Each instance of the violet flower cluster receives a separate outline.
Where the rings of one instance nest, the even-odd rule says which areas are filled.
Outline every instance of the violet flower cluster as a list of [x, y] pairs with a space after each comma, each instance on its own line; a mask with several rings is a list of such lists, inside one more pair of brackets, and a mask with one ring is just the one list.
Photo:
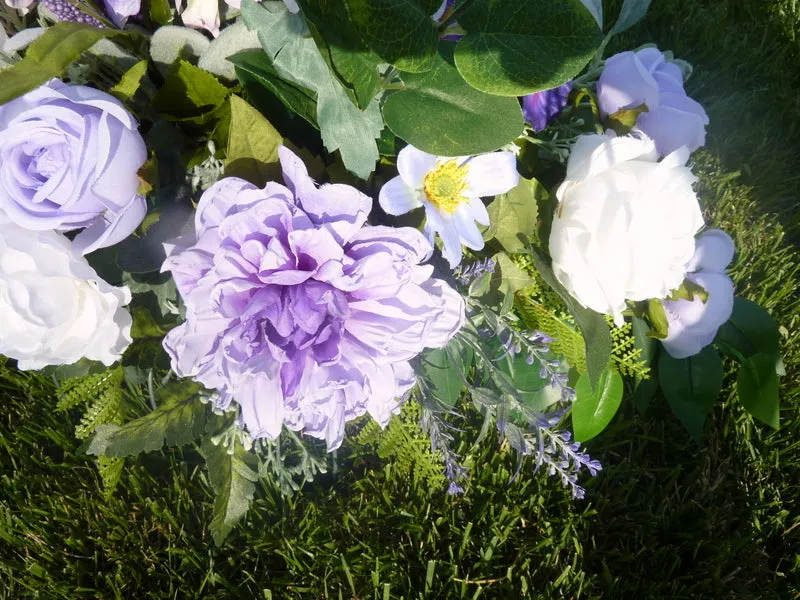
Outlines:
[[283, 146], [279, 154], [286, 186], [270, 181], [263, 190], [239, 178], [223, 178], [201, 196], [195, 219], [196, 235], [171, 245], [162, 270], [171, 272], [186, 306], [186, 322], [168, 333], [164, 343], [174, 369], [180, 376], [190, 376], [220, 393], [218, 405], [224, 408], [234, 401], [240, 406], [242, 423], [253, 438], [276, 438], [284, 426], [325, 440], [331, 451], [342, 443], [345, 422], [368, 412], [383, 426], [400, 405], [401, 399], [416, 383], [410, 360], [426, 347], [444, 347], [465, 321], [464, 299], [443, 281], [431, 277], [434, 268], [423, 264], [433, 249], [417, 229], [365, 226], [372, 199], [349, 186], [338, 184], [316, 186], [300, 159]]

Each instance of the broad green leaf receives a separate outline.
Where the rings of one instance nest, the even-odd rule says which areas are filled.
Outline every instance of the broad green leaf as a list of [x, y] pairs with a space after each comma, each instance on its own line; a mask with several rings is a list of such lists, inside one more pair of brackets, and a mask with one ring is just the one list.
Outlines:
[[381, 58], [401, 70], [409, 72], [422, 72], [431, 68], [439, 39], [437, 25], [432, 19], [427, 6], [417, 0], [344, 0], [348, 16], [355, 25], [365, 43]]
[[184, 445], [197, 439], [204, 430], [207, 417], [207, 406], [201, 403], [197, 396], [202, 386], [184, 379], [183, 381], [169, 383], [158, 391], [157, 396], [158, 407], [149, 414], [119, 426], [115, 425], [102, 425], [98, 427], [87, 449], [87, 454], [120, 457], [157, 450], [165, 446], [177, 446]]
[[154, 99], [154, 107], [163, 114], [174, 119], [185, 120], [196, 123], [208, 122], [210, 113], [221, 106], [228, 96], [229, 90], [223, 85], [211, 74], [199, 68], [184, 60], [179, 60], [174, 63], [164, 84], [157, 93]]
[[758, 353], [776, 356], [779, 352], [779, 334], [778, 325], [772, 316], [764, 309], [754, 302], [741, 297], [735, 297], [732, 316], [720, 329], [716, 339], [732, 347], [746, 358]]
[[104, 38], [130, 35], [129, 33], [108, 28], [99, 28], [86, 24], [70, 22], [60, 22], [49, 28], [29, 46], [23, 59], [0, 72], [0, 106], [34, 89], [65, 72], [67, 68], [98, 41]]
[[520, 239], [520, 235], [527, 239], [535, 235], [536, 231], [538, 215], [538, 201], [548, 197], [546, 189], [536, 180], [520, 178], [518, 185], [507, 193], [499, 195], [494, 200], [487, 208], [490, 219], [490, 226], [484, 234], [484, 239], [496, 239], [507, 252], [514, 252], [523, 249], [528, 245]]
[[758, 353], [749, 357], [740, 365], [737, 380], [737, 388], [739, 399], [747, 411], [762, 422], [776, 429], [779, 427], [779, 387], [778, 376], [776, 372], [776, 359], [774, 355]]
[[456, 365], [451, 361], [445, 349], [434, 349], [424, 353], [421, 359], [420, 364], [425, 378], [428, 382], [435, 397], [445, 406], [451, 408], [456, 405], [463, 387], [463, 380], [459, 370], [466, 376], [464, 363]]
[[225, 166], [225, 175], [243, 178], [259, 187], [263, 187], [267, 181], [276, 179], [280, 173], [280, 167], [278, 163], [278, 149], [282, 142], [281, 136], [267, 120], [259, 112], [237, 96], [230, 96], [231, 116]]
[[300, 0], [300, 5], [307, 20], [311, 22], [311, 32], [322, 54], [332, 71], [339, 79], [342, 84], [352, 92], [356, 104], [362, 109], [366, 109], [380, 88], [380, 78], [378, 67], [383, 61], [365, 45], [347, 14], [342, 8], [341, 0]]
[[651, 0], [624, 0], [619, 16], [615, 24], [609, 32], [609, 37], [623, 32], [639, 22], [645, 15], [650, 5]]
[[663, 305], [660, 299], [649, 299], [647, 306], [647, 313], [648, 319], [652, 326], [649, 336], [659, 339], [665, 339], [668, 335], [669, 322]]
[[309, 36], [309, 30], [301, 16], [289, 13], [284, 4], [272, 2], [257, 4], [251, 0], [243, 0], [242, 12], [244, 20], [249, 29], [258, 31], [259, 39], [279, 76], [298, 85], [314, 91], [317, 96], [317, 119], [325, 147], [331, 152], [339, 149], [345, 168], [365, 180], [372, 172], [379, 157], [376, 140], [381, 134], [383, 124], [377, 100], [373, 100], [364, 111], [360, 111], [350, 100], [344, 88], [332, 74], [314, 42]]
[[529, 0], [522, 2], [487, 0], [475, 0], [457, 22], [468, 32], [458, 43], [455, 52], [455, 63], [464, 79], [475, 88], [488, 93], [506, 96], [519, 96], [557, 87], [577, 75], [592, 57], [602, 42], [602, 34], [593, 17], [579, 0]]
[[471, 87], [464, 81], [452, 63], [452, 43], [443, 43], [434, 58], [432, 68], [424, 73], [400, 73], [405, 88], [387, 96], [383, 104], [383, 116], [388, 127], [399, 137], [423, 151], [442, 156], [474, 155], [495, 150], [517, 138], [523, 132], [523, 118], [520, 105], [516, 98], [503, 98], [486, 94]]
[[169, 0], [150, 0], [149, 5], [149, 13], [152, 21], [160, 25], [165, 25], [172, 22], [173, 18]]
[[264, 97], [259, 88], [264, 88], [280, 100], [282, 104], [294, 114], [302, 118], [315, 128], [319, 129], [316, 118], [316, 101], [314, 92], [280, 77], [264, 51], [260, 49], [241, 52], [227, 58], [235, 65], [237, 76], [250, 97]]
[[145, 306], [136, 306], [132, 311], [132, 316], [133, 322], [131, 328], [131, 337], [135, 339], [141, 338], [160, 337], [164, 335], [165, 331], [154, 318], [150, 311]]
[[505, 314], [513, 308], [514, 300], [516, 292], [524, 288], [534, 284], [533, 279], [521, 269], [504, 253], [497, 253], [492, 258], [495, 263], [495, 268], [492, 277], [493, 283], [497, 282], [495, 289], [498, 289], [503, 296], [502, 303], [501, 314]]
[[610, 331], [603, 315], [584, 307], [573, 298], [557, 279], [547, 261], [535, 251], [530, 254], [535, 267], [544, 281], [562, 298], [584, 337], [586, 352], [586, 361], [587, 373], [593, 390], [599, 383], [601, 374], [605, 371], [611, 357], [612, 343]]
[[644, 319], [634, 315], [631, 320], [631, 325], [634, 342], [634, 348], [640, 349], [639, 358], [651, 367], [651, 376], [647, 379], [642, 379], [638, 375], [635, 379], [635, 391], [633, 397], [634, 405], [643, 415], [658, 389], [658, 383], [653, 372], [655, 359], [659, 350], [659, 345], [654, 338], [650, 336], [650, 327]]
[[141, 60], [123, 74], [119, 82], [109, 90], [112, 95], [123, 102], [131, 100], [140, 87], [143, 77], [145, 77], [147, 70], [147, 60]]
[[707, 346], [699, 354], [683, 359], [675, 359], [666, 352], [661, 353], [658, 365], [660, 384], [665, 397], [673, 411], [693, 438], [699, 441], [705, 421], [721, 391], [723, 379], [723, 364], [719, 355], [712, 347]]
[[[541, 377], [539, 362], [535, 361], [529, 365], [525, 353], [519, 353], [500, 362], [497, 367], [507, 372], [518, 391], [521, 400], [529, 409], [539, 412], [545, 412], [547, 408], [561, 400], [561, 388], [550, 386], [547, 379]], [[566, 363], [562, 363], [558, 370], [567, 371]]]
[[603, 9], [602, 0], [581, 0], [581, 2], [591, 14], [595, 20], [598, 26], [602, 31], [603, 27]]
[[587, 375], [581, 375], [575, 387], [576, 395], [572, 409], [572, 419], [575, 441], [583, 442], [596, 436], [611, 422], [621, 403], [623, 392], [623, 381], [619, 373], [606, 368], [601, 374], [597, 384], [593, 387]]
[[255, 492], [255, 482], [259, 479], [254, 467], [254, 455], [246, 451], [237, 440], [231, 454], [226, 447], [212, 443], [211, 436], [205, 436], [201, 446], [201, 452], [206, 461], [210, 483], [215, 495], [212, 520], [210, 528], [215, 544], [220, 546], [247, 511]]

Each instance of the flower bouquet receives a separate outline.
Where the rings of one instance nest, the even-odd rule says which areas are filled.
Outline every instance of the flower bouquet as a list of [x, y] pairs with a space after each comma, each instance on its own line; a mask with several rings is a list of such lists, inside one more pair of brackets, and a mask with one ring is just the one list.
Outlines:
[[766, 311], [736, 294], [726, 270], [737, 252], [728, 233], [706, 226], [689, 156], [705, 142], [706, 112], [684, 90], [692, 66], [650, 45], [605, 57], [608, 41], [643, 18], [650, 0], [625, 0], [618, 18], [608, 27], [600, 0], [496, 0], [225, 1], [109, 0], [5, 0], [0, 36], [0, 352], [22, 369], [42, 369], [58, 381], [57, 409], [83, 413], [78, 430], [112, 494], [127, 455], [196, 442], [205, 459], [217, 498], [210, 530], [219, 544], [243, 515], [259, 478], [270, 478], [289, 494], [328, 468], [329, 454], [371, 420], [382, 427], [411, 406], [449, 483], [441, 493], [469, 494], [469, 471], [453, 445], [462, 417], [481, 421], [479, 441], [490, 436], [518, 454], [517, 478], [527, 464], [559, 478], [576, 499], [586, 495], [579, 476], [602, 470], [580, 445], [604, 431], [625, 399], [643, 410], [659, 394], [696, 439], [721, 390], [726, 363], [735, 366], [739, 401], [767, 426], [778, 427], [779, 327]]

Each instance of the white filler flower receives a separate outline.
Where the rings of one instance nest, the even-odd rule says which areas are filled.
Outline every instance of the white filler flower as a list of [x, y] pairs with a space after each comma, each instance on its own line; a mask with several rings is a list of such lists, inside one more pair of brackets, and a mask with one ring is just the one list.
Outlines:
[[443, 242], [442, 253], [453, 269], [462, 261], [462, 243], [471, 249], [478, 250], [484, 246], [483, 238], [475, 222], [489, 226], [489, 217], [481, 198], [507, 192], [518, 184], [519, 176], [516, 169], [516, 158], [512, 152], [498, 152], [469, 157], [446, 158], [429, 154], [409, 145], [399, 152], [397, 162], [398, 176], [387, 182], [380, 191], [379, 202], [384, 211], [391, 215], [401, 215], [424, 205], [426, 213], [425, 233], [432, 245], [435, 233], [439, 234]]
[[565, 288], [583, 305], [600, 313], [613, 315], [616, 324], [621, 325], [627, 300], [637, 301], [668, 296], [670, 291], [680, 286], [695, 249], [695, 235], [704, 224], [698, 199], [691, 186], [696, 178], [685, 165], [689, 155], [688, 148], [682, 147], [658, 162], [655, 144], [648, 138], [589, 135], [578, 139], [569, 158], [566, 179], [556, 192], [559, 202], [553, 221], [549, 244], [555, 275]]
[[53, 231], [28, 231], [0, 217], [0, 354], [16, 359], [21, 370], [39, 369], [48, 365], [71, 364], [84, 357], [109, 365], [118, 360], [131, 341], [130, 332], [132, 319], [123, 306], [130, 302], [131, 296], [127, 287], [113, 287], [100, 278], [81, 254], [74, 249], [66, 237]]

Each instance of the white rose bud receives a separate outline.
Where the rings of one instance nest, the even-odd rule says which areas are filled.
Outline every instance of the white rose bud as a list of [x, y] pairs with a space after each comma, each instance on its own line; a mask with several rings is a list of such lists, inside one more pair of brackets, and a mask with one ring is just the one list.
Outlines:
[[685, 165], [690, 152], [684, 146], [657, 162], [656, 145], [648, 138], [589, 135], [578, 139], [569, 158], [566, 179], [556, 192], [559, 202], [553, 222], [549, 243], [554, 273], [565, 288], [583, 305], [600, 313], [612, 315], [621, 326], [627, 300], [637, 301], [668, 296], [670, 291], [680, 286], [695, 248], [695, 235], [704, 224], [698, 200], [691, 184], [697, 179]]
[[83, 357], [110, 365], [120, 358], [130, 342], [131, 316], [123, 307], [131, 301], [130, 291], [125, 287], [114, 287], [102, 280], [81, 254], [74, 249], [66, 237], [53, 231], [28, 231], [0, 217], [0, 353], [18, 361], [18, 368], [25, 370], [39, 369], [48, 365], [72, 364]]

